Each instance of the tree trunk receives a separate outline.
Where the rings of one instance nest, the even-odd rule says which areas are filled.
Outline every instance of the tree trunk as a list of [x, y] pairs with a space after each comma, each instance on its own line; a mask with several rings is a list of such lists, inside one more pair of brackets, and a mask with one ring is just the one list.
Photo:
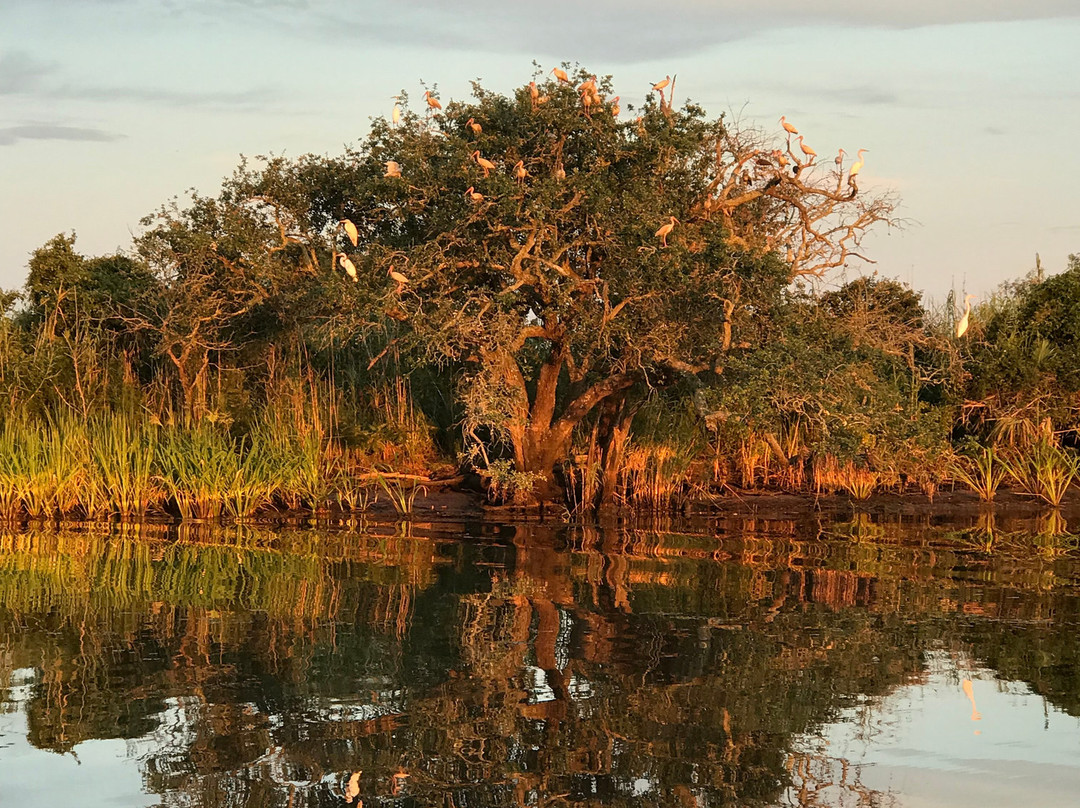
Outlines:
[[610, 396], [604, 401], [598, 429], [601, 451], [602, 481], [595, 506], [599, 508], [613, 503], [617, 489], [619, 472], [634, 415], [634, 409], [629, 406], [624, 394]]

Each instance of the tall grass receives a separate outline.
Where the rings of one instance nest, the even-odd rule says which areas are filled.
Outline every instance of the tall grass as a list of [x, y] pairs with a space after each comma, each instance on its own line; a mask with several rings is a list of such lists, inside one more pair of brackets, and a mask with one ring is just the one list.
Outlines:
[[1008, 468], [993, 446], [983, 447], [970, 455], [958, 458], [951, 468], [952, 475], [977, 493], [980, 499], [988, 502], [994, 499], [998, 488], [1008, 475]]
[[1005, 468], [1022, 492], [1040, 499], [1056, 508], [1061, 504], [1069, 487], [1080, 474], [1080, 455], [1061, 446], [1050, 436], [1042, 435], [1038, 440], [1026, 447], [1012, 450], [1004, 457]]

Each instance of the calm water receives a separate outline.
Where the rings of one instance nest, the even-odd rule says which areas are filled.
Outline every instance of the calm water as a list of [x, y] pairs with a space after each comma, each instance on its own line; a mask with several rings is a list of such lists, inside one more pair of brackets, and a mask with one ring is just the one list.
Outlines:
[[1073, 806], [1080, 802], [1080, 564], [1060, 519], [952, 527], [874, 523], [864, 518], [850, 523], [735, 521], [641, 529], [388, 525], [328, 530], [228, 530], [0, 531], [0, 806], [454, 806]]

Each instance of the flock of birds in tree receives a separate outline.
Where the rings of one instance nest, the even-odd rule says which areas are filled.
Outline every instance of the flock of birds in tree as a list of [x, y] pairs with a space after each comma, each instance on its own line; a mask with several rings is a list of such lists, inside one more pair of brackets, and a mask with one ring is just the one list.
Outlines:
[[[818, 156], [816, 151], [806, 143], [804, 137], [784, 115], [778, 121], [787, 135], [787, 153], [794, 159], [795, 155], [792, 151], [792, 136], [797, 140], [800, 152], [806, 159], [805, 163], [796, 159], [795, 175], [803, 168], [814, 165]], [[602, 108], [605, 101], [597, 85], [596, 76], [588, 78], [577, 87], [584, 115], [591, 119], [594, 110]], [[855, 160], [847, 171], [847, 182], [853, 193], [858, 190], [854, 181], [864, 166], [867, 149], [859, 149]], [[670, 102], [665, 92], [673, 88], [674, 77], [669, 75], [652, 85], [652, 90], [660, 94], [661, 111], [670, 110]], [[674, 216], [669, 216], [667, 221], [656, 230], [654, 235], [660, 242], [660, 249], [667, 248], [667, 239], [680, 221]], [[481, 169], [485, 178], [498, 169], [496, 163], [482, 155], [478, 148], [470, 154], [470, 159]], [[535, 81], [529, 83], [529, 97], [534, 110], [549, 101], [549, 96], [541, 92]], [[966, 308], [956, 327], [956, 337], [962, 337], [969, 327], [972, 294], [965, 297]], [[344, 271], [354, 282], [359, 280], [356, 267], [346, 254], [338, 254], [337, 259]], [[402, 177], [402, 167], [397, 161], [390, 159], [385, 162], [384, 178], [395, 179]], [[397, 283], [396, 293], [400, 294], [409, 283], [408, 277], [391, 267], [386, 274]], [[520, 186], [530, 174], [522, 160], [518, 160], [512, 168], [513, 176]], [[443, 109], [440, 101], [430, 90], [423, 94], [429, 114]], [[341, 223], [346, 235], [355, 248], [358, 243], [358, 233], [354, 224], [345, 218]], [[486, 197], [473, 186], [469, 186], [463, 194], [466, 200], [473, 204], [481, 204]], [[559, 83], [572, 84], [570, 77], [564, 69], [555, 66], [550, 72]], [[790, 162], [779, 149], [768, 154], [781, 169], [786, 169]], [[471, 116], [464, 125], [476, 136], [483, 134], [483, 125]], [[401, 120], [400, 96], [392, 96], [395, 102], [391, 115], [392, 124], [397, 125]], [[608, 102], [608, 112], [617, 117], [621, 112], [619, 95]], [[834, 161], [841, 178], [846, 153], [841, 147]], [[560, 164], [555, 167], [556, 179], [565, 179], [565, 171]], [[773, 166], [766, 158], [759, 158], [759, 164]], [[707, 199], [705, 206], [707, 211], [711, 209]]]

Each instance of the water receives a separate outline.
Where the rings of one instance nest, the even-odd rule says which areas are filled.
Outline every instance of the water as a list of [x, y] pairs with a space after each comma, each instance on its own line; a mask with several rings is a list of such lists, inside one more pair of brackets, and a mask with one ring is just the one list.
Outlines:
[[1044, 522], [941, 526], [875, 523], [864, 517], [848, 522], [736, 520], [632, 529], [478, 525], [386, 525], [316, 530], [114, 528], [110, 536], [89, 530], [0, 532], [0, 805], [9, 806], [455, 806], [951, 806], [1074, 805], [1080, 803], [1080, 567], [1071, 538], [1050, 535]]

